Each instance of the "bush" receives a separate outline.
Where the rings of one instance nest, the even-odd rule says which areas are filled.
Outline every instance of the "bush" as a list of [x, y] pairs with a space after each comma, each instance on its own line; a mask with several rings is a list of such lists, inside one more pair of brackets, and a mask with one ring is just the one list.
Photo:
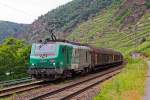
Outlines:
[[[27, 73], [26, 72], [29, 58], [30, 50], [31, 47], [23, 41], [13, 38], [8, 38], [8, 40], [7, 38], [1, 46], [0, 44], [0, 79], [1, 81], [6, 80], [19, 78], [27, 76]], [[6, 75], [6, 73], [8, 73], [11, 75]]]

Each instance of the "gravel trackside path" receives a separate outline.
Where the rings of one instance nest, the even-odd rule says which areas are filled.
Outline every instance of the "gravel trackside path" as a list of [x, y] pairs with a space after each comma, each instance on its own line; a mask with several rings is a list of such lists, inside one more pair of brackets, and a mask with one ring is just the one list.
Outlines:
[[148, 68], [149, 66], [148, 70], [147, 81], [145, 94], [143, 98], [143, 100], [150, 100], [150, 61], [148, 61]]

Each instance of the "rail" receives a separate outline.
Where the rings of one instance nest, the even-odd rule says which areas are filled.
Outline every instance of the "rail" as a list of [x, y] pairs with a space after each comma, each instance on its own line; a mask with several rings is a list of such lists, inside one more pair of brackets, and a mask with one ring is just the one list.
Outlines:
[[0, 90], [0, 98], [7, 97], [17, 93], [20, 93], [31, 90], [42, 87], [43, 86], [42, 82], [43, 84], [43, 81], [34, 81], [34, 82], [22, 84], [17, 85], [5, 88]]
[[[69, 100], [65, 98], [69, 98], [73, 96], [71, 95], [74, 95], [74, 93], [77, 94], [75, 93], [83, 91], [90, 87], [102, 82], [110, 78], [120, 72], [121, 71], [117, 71], [123, 68], [121, 67], [113, 69], [112, 69], [108, 71], [106, 71], [92, 77], [88, 77], [87, 79], [81, 80], [79, 82], [73, 83], [73, 84], [62, 87], [55, 90], [53, 90], [43, 94], [31, 97], [29, 100], [39, 100], [47, 98], [47, 97], [51, 100], [51, 97], [55, 99], [56, 98], [54, 97], [59, 97], [57, 98], [56, 99], [59, 100]], [[76, 90], [80, 88], [77, 86], [83, 85], [84, 87], [86, 83], [87, 84], [90, 80], [90, 85], [86, 87], [85, 88], [85, 89], [80, 90], [76, 92], [75, 92], [72, 90]], [[69, 89], [70, 91], [71, 89], [71, 93], [73, 92], [73, 94], [69, 95], [66, 95]], [[101, 79], [99, 78], [104, 77]], [[99, 79], [101, 80], [96, 80]]]
[[0, 86], [4, 87], [8, 86], [15, 85], [23, 83], [29, 82], [33, 80], [31, 77], [25, 77], [27, 78], [15, 79], [16, 80], [3, 81], [0, 82]]

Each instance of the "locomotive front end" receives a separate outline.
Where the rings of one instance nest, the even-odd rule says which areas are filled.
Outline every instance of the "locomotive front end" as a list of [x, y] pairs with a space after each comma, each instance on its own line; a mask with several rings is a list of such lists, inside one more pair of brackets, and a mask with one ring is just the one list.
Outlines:
[[57, 68], [61, 65], [57, 65], [59, 64], [59, 59], [58, 55], [59, 49], [59, 45], [58, 45], [55, 43], [51, 43], [47, 44], [33, 44], [32, 47], [30, 57], [30, 68], [29, 66], [28, 72], [31, 76], [37, 79], [46, 78], [53, 78], [60, 74], [61, 72], [62, 74], [62, 72], [61, 68]]

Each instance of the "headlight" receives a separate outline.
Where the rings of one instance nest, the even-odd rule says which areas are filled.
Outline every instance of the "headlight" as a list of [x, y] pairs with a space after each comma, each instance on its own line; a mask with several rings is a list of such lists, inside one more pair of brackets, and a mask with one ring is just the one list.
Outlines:
[[63, 62], [60, 62], [60, 65], [63, 65]]
[[55, 64], [57, 63], [53, 63], [53, 66], [57, 65]]

